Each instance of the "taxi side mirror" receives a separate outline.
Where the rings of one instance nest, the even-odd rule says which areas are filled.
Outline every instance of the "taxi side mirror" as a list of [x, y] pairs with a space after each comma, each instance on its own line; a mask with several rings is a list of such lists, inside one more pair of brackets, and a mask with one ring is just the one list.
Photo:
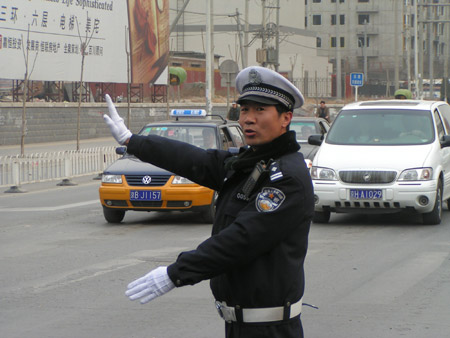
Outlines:
[[126, 149], [128, 149], [124, 146], [119, 146], [121, 147], [117, 147], [115, 150], [116, 154], [120, 155], [124, 155], [126, 153]]

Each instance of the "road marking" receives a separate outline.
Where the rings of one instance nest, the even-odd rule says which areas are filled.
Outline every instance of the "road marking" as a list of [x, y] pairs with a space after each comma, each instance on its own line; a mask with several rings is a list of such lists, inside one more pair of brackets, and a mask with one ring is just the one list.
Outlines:
[[114, 273], [120, 270], [129, 268], [141, 264], [146, 265], [148, 270], [152, 266], [156, 267], [162, 263], [168, 264], [176, 259], [177, 253], [187, 248], [183, 247], [165, 247], [160, 249], [138, 251], [130, 254], [122, 258], [113, 259], [97, 263], [77, 269], [69, 270], [52, 275], [48, 275], [43, 278], [37, 279], [30, 279], [22, 282], [11, 287], [0, 287], [0, 291], [4, 293], [18, 292], [21, 293], [25, 290], [30, 289], [35, 293], [40, 293], [55, 289], [69, 286], [73, 284], [78, 283], [110, 273]]
[[62, 210], [79, 207], [97, 203], [99, 204], [101, 202], [98, 199], [76, 203], [69, 204], [51, 207], [40, 207], [20, 208], [0, 207], [0, 212], [26, 212], [47, 211], [55, 211]]

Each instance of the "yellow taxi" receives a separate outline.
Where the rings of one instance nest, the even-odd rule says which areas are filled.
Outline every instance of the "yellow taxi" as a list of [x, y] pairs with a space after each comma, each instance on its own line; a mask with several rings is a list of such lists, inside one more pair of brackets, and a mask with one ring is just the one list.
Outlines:
[[[124, 155], [103, 171], [99, 193], [105, 219], [110, 223], [121, 223], [127, 211], [190, 211], [199, 212], [205, 222], [211, 223], [214, 218], [216, 193], [212, 190], [194, 183], [183, 177], [177, 175], [148, 163], [142, 162], [134, 156], [126, 153], [126, 147], [118, 147], [116, 152]], [[242, 131], [238, 123], [214, 117], [207, 119], [205, 110], [172, 110], [171, 115], [175, 120], [164, 121], [147, 124], [138, 134], [143, 135], [157, 135], [186, 142], [204, 149], [213, 149], [234, 150], [245, 145]]]

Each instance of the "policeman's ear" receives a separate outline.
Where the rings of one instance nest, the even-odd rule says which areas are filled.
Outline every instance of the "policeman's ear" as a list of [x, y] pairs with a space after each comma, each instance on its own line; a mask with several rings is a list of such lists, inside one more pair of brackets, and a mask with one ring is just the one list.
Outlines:
[[287, 129], [288, 130], [290, 124], [292, 119], [293, 115], [292, 111], [288, 111], [281, 114], [281, 118], [283, 119], [282, 123], [282, 127]]

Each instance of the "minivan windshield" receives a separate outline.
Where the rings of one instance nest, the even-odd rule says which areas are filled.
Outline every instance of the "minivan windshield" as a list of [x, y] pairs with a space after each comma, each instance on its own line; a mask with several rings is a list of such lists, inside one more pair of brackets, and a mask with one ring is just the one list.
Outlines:
[[429, 111], [419, 110], [380, 109], [360, 110], [345, 110], [341, 111], [333, 123], [327, 137], [326, 142], [331, 144], [352, 145], [415, 145], [431, 143], [434, 139], [434, 131], [431, 113]]

